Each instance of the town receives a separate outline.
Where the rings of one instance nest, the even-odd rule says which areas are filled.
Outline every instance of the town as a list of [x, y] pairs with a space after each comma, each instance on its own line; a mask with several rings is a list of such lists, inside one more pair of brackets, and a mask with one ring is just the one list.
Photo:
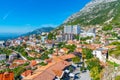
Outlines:
[[[52, 31], [48, 32], [43, 32], [40, 34], [35, 34], [27, 36], [22, 36], [12, 40], [2, 41], [0, 41], [0, 80], [98, 80], [102, 78], [104, 80], [110, 80], [115, 78], [115, 76], [119, 75], [119, 67], [120, 63], [119, 58], [119, 48], [120, 50], [119, 44], [120, 44], [119, 40], [120, 28], [115, 28], [111, 31], [108, 27], [107, 29], [103, 27], [96, 27], [84, 28], [79, 25], [65, 25], [61, 28], [60, 26]], [[110, 66], [112, 71], [108, 70]], [[116, 72], [114, 73], [109, 73], [111, 72]]]

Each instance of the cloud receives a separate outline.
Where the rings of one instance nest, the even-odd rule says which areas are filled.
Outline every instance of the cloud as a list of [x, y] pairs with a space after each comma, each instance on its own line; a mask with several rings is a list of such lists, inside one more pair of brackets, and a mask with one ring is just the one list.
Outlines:
[[39, 27], [57, 27], [59, 25], [51, 24], [43, 24]]
[[8, 16], [13, 12], [11, 11], [8, 12], [4, 15], [2, 19], [5, 20], [9, 17]]

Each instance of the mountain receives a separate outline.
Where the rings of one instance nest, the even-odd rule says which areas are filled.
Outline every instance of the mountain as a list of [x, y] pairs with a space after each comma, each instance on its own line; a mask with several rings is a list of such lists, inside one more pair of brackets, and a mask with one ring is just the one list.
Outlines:
[[99, 25], [110, 24], [118, 26], [120, 26], [120, 13], [119, 15], [120, 9], [120, 0], [91, 0], [83, 9], [69, 17], [64, 23], [65, 24], [79, 24], [82, 26]]
[[55, 29], [52, 27], [43, 27], [38, 29], [37, 29], [31, 32], [26, 33], [21, 35], [22, 36], [28, 36], [34, 34], [41, 34], [43, 32], [49, 32]]

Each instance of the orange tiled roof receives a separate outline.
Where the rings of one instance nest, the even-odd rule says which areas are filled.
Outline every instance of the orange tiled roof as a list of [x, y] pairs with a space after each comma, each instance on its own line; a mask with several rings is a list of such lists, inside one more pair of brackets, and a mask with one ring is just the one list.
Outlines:
[[0, 79], [3, 80], [3, 73], [0, 73]]
[[49, 63], [48, 65], [39, 67], [36, 71], [34, 71], [33, 75], [27, 77], [22, 80], [52, 80], [56, 77], [54, 76], [61, 76], [61, 74], [64, 68], [70, 65], [70, 63], [66, 61], [63, 61], [66, 59], [75, 57], [72, 55], [74, 54], [68, 54], [70, 55], [58, 56], [60, 57], [55, 56], [51, 59], [53, 59], [53, 62]]
[[82, 48], [76, 48], [76, 49], [77, 52], [81, 52], [82, 54]]
[[116, 48], [116, 46], [114, 45], [108, 45], [110, 46], [105, 46], [105, 48], [112, 49]]
[[51, 63], [46, 66], [42, 67], [37, 70], [36, 71], [34, 74], [23, 79], [24, 80], [52, 80], [56, 77], [54, 76], [60, 76], [60, 73], [59, 75], [60, 72], [57, 72], [57, 73], [54, 71], [52, 70], [56, 69], [56, 71], [61, 71], [66, 67], [70, 65], [71, 64], [65, 61], [61, 61], [59, 62], [55, 62]]
[[66, 48], [65, 48], [60, 49], [65, 51], [65, 52], [69, 50]]
[[67, 43], [70, 44], [74, 44], [74, 41], [70, 40], [68, 40]]
[[76, 56], [73, 54], [68, 54], [66, 55], [60, 56], [58, 57], [64, 60], [74, 58]]
[[23, 64], [27, 61], [25, 60], [14, 60], [14, 62], [12, 63]]
[[37, 61], [33, 60], [30, 62], [31, 67], [32, 66], [33, 66], [37, 65]]
[[28, 70], [26, 71], [21, 74], [22, 76], [27, 77], [27, 76], [32, 74], [32, 70]]
[[52, 71], [57, 75], [55, 76], [61, 77], [63, 73], [61, 70], [56, 70], [58, 69]]
[[12, 72], [7, 72], [3, 73], [0, 73], [0, 80], [14, 80], [14, 73]]

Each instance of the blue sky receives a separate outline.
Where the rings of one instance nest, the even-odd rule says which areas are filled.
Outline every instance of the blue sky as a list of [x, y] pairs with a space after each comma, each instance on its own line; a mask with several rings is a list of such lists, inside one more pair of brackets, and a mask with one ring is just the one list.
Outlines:
[[0, 0], [0, 33], [23, 33], [34, 30], [34, 29], [42, 27], [51, 26], [56, 27], [56, 26], [61, 24], [67, 18], [74, 13], [78, 11], [86, 5], [90, 0]]

